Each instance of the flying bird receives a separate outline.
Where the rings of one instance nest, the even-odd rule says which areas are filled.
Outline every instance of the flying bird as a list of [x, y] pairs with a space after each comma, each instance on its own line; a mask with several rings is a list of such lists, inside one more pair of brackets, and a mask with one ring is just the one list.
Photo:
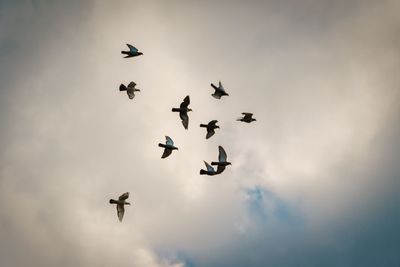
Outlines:
[[215, 90], [215, 91], [212, 95], [214, 98], [219, 99], [223, 96], [228, 96], [230, 95], [226, 93], [224, 87], [222, 85], [221, 81], [219, 81], [219, 85], [218, 87], [216, 86], [212, 83], [211, 84], [211, 88], [212, 86]]
[[207, 170], [201, 169], [200, 171], [200, 175], [208, 175], [212, 176], [216, 174], [217, 174], [217, 173], [213, 167], [205, 161], [204, 162], [206, 166]]
[[244, 112], [241, 114], [245, 116], [242, 117], [237, 119], [237, 121], [243, 121], [241, 122], [252, 123], [250, 122], [255, 121], [257, 120], [252, 117], [254, 115], [251, 113]]
[[164, 148], [164, 151], [161, 158], [165, 158], [169, 156], [172, 152], [174, 150], [178, 150], [178, 148], [174, 146], [174, 142], [173, 141], [169, 136], [165, 136], [166, 138], [166, 142], [165, 144], [159, 143], [158, 146]]
[[136, 57], [137, 56], [143, 55], [143, 53], [138, 51], [139, 50], [135, 47], [129, 44], [125, 44], [128, 46], [129, 50], [130, 51], [121, 51], [121, 54], [125, 54], [126, 56], [124, 58]]
[[207, 132], [206, 139], [208, 139], [214, 135], [215, 133], [215, 129], [217, 128], [221, 128], [215, 123], [219, 122], [217, 120], [213, 120], [211, 121], [207, 124], [200, 124], [200, 127], [204, 127], [207, 128]]
[[125, 212], [124, 205], [130, 205], [130, 203], [125, 201], [127, 200], [129, 196], [129, 192], [127, 192], [119, 196], [118, 200], [110, 199], [109, 202], [111, 204], [116, 204], [117, 211], [117, 215], [120, 222], [122, 222], [123, 217]]
[[128, 94], [129, 99], [133, 99], [135, 96], [135, 91], [140, 91], [140, 89], [136, 88], [135, 89], [136, 83], [132, 81], [132, 82], [129, 83], [128, 86], [126, 86], [123, 84], [120, 85], [119, 90], [122, 91], [127, 91], [127, 96]]
[[215, 165], [219, 166], [217, 168], [216, 174], [218, 174], [222, 173], [227, 165], [231, 165], [231, 163], [229, 162], [227, 162], [227, 155], [225, 151], [222, 146], [219, 146], [219, 151], [218, 162], [211, 162], [211, 165]]
[[179, 108], [172, 108], [172, 112], [179, 112], [180, 117], [183, 125], [186, 130], [188, 129], [189, 122], [189, 118], [187, 113], [190, 111], [192, 111], [192, 109], [188, 108], [189, 103], [190, 105], [190, 100], [189, 95], [185, 97]]

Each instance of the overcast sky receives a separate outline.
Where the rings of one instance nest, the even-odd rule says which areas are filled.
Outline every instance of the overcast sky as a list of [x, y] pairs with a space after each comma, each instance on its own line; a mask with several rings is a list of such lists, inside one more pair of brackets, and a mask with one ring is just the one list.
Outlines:
[[[400, 266], [400, 164], [400, 1], [314, 0], [223, 1], [8, 1], [0, 1], [0, 265], [5, 267], [136, 266], [156, 267], [331, 266]], [[204, 160], [215, 161], [218, 155], [218, 144], [224, 147], [232, 164], [219, 176], [199, 176]], [[192, 97], [189, 130], [183, 130], [178, 114], [170, 112], [187, 94]], [[122, 224], [118, 221], [115, 209], [108, 200], [130, 191], [130, 202]], [[179, 148], [168, 159], [160, 159], [162, 151], [156, 144], [165, 141], [165, 135], [171, 136]], [[119, 84], [134, 81], [141, 90], [133, 101], [118, 90]], [[221, 127], [211, 139], [205, 141], [205, 130], [198, 125], [217, 118]], [[219, 100], [212, 98], [210, 84], [221, 80], [230, 96]], [[145, 55], [124, 60], [119, 52], [126, 49], [126, 42], [136, 46]], [[253, 112], [257, 121], [251, 125], [235, 121], [241, 112]]]

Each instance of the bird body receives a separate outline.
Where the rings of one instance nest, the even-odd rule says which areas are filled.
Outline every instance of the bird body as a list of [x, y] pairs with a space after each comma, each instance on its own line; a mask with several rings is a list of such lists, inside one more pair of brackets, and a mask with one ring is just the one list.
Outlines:
[[216, 86], [212, 83], [211, 84], [211, 88], [212, 86], [215, 90], [215, 91], [212, 95], [214, 98], [219, 99], [223, 96], [228, 96], [230, 95], [226, 93], [224, 87], [222, 85], [221, 81], [219, 81], [219, 85], [218, 87]]
[[211, 165], [215, 165], [218, 166], [217, 169], [216, 173], [219, 174], [223, 172], [225, 170], [226, 166], [231, 165], [231, 163], [227, 161], [227, 155], [225, 151], [222, 146], [219, 146], [219, 151], [218, 162], [211, 162]]
[[242, 117], [237, 119], [237, 121], [243, 121], [241, 122], [252, 123], [250, 122], [255, 121], [257, 120], [252, 117], [253, 115], [252, 113], [244, 112], [241, 114], [245, 116]]
[[143, 55], [143, 53], [138, 51], [139, 50], [135, 47], [129, 44], [125, 44], [128, 46], [129, 50], [130, 51], [121, 51], [121, 54], [127, 55], [124, 58], [136, 57], [137, 56]]
[[132, 81], [132, 82], [129, 83], [128, 86], [126, 86], [123, 84], [120, 85], [119, 90], [122, 91], [127, 91], [127, 96], [128, 94], [129, 99], [133, 99], [135, 97], [135, 93], [136, 91], [140, 91], [140, 89], [136, 88], [135, 89], [136, 83]]
[[161, 158], [165, 158], [169, 156], [172, 152], [173, 150], [177, 150], [179, 149], [175, 146], [173, 141], [169, 136], [165, 136], [166, 138], [166, 142], [165, 144], [159, 143], [158, 146], [164, 148], [164, 151]]
[[190, 103], [190, 99], [189, 95], [185, 97], [179, 108], [172, 108], [172, 112], [179, 112], [180, 117], [183, 125], [186, 130], [188, 129], [189, 122], [189, 118], [187, 113], [190, 111], [192, 111], [192, 109], [188, 108], [188, 107]]
[[207, 129], [206, 139], [208, 139], [214, 135], [215, 133], [215, 129], [220, 128], [220, 127], [215, 124], [219, 121], [215, 120], [210, 121], [208, 124], [200, 124], [200, 127], [208, 128]]
[[117, 199], [119, 200], [110, 199], [109, 202], [111, 204], [116, 204], [117, 211], [117, 215], [120, 222], [122, 222], [122, 221], [124, 214], [125, 211], [124, 206], [126, 205], [130, 205], [130, 203], [125, 200], [129, 197], [129, 192], [127, 192], [123, 194]]

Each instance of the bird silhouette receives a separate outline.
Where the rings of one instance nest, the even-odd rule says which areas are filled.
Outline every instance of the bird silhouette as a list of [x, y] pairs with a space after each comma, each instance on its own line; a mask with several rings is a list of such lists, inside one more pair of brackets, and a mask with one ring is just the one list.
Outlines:
[[172, 108], [172, 112], [179, 112], [180, 117], [183, 125], [186, 130], [188, 129], [189, 122], [189, 118], [187, 113], [190, 111], [192, 111], [192, 109], [188, 108], [188, 107], [190, 103], [190, 99], [189, 95], [185, 97], [179, 108]]
[[222, 85], [221, 81], [219, 81], [219, 85], [218, 87], [216, 86], [212, 83], [211, 84], [211, 88], [212, 86], [215, 90], [215, 91], [212, 95], [214, 98], [219, 99], [223, 96], [228, 96], [230, 95], [226, 93], [224, 87]]
[[125, 212], [124, 205], [130, 205], [130, 203], [128, 202], [126, 202], [126, 200], [129, 196], [129, 192], [127, 192], [119, 196], [118, 200], [110, 199], [109, 202], [111, 204], [116, 204], [117, 211], [117, 215], [120, 222], [122, 222], [123, 217]]
[[218, 162], [211, 162], [211, 165], [215, 165], [219, 166], [217, 168], [216, 174], [218, 174], [222, 173], [227, 165], [231, 165], [231, 163], [229, 162], [227, 162], [227, 155], [225, 151], [222, 146], [219, 146], [219, 151]]
[[200, 171], [200, 175], [208, 175], [212, 176], [217, 174], [214, 168], [205, 161], [204, 162], [206, 166], [207, 170], [201, 169]]
[[211, 121], [207, 124], [200, 124], [200, 127], [203, 127], [207, 129], [206, 139], [208, 139], [214, 135], [215, 133], [215, 129], [217, 128], [221, 128], [215, 124], [219, 121], [215, 120], [213, 120]]
[[173, 141], [169, 136], [165, 136], [166, 138], [166, 142], [165, 144], [159, 143], [158, 146], [164, 148], [164, 151], [161, 158], [165, 158], [169, 156], [172, 152], [174, 150], [178, 150], [178, 148], [174, 146], [174, 142]]
[[237, 119], [237, 121], [243, 121], [241, 122], [251, 123], [252, 121], [256, 121], [256, 119], [252, 118], [253, 114], [251, 113], [244, 112], [241, 114], [245, 116], [242, 117]]
[[135, 91], [140, 91], [140, 89], [136, 88], [135, 89], [136, 83], [132, 81], [132, 82], [129, 83], [128, 86], [126, 86], [123, 84], [120, 85], [119, 90], [122, 91], [127, 91], [127, 96], [128, 94], [129, 99], [133, 99], [135, 96]]
[[138, 51], [139, 50], [135, 47], [129, 44], [125, 44], [128, 46], [129, 50], [130, 51], [121, 51], [121, 54], [125, 54], [126, 56], [124, 58], [136, 57], [137, 56], [143, 55], [143, 53]]

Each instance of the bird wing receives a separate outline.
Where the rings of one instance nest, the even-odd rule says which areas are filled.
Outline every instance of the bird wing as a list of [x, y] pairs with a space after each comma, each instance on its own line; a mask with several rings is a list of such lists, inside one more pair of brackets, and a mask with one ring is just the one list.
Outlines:
[[180, 117], [182, 121], [182, 123], [185, 129], [188, 129], [189, 122], [189, 118], [187, 112], [180, 112]]
[[124, 214], [124, 205], [122, 204], [117, 204], [117, 215], [120, 222], [122, 222], [122, 221]]
[[135, 97], [134, 90], [132, 90], [131, 88], [127, 90], [127, 94], [129, 98], [129, 99], [133, 99]]
[[227, 155], [225, 151], [222, 146], [219, 146], [219, 162], [226, 162], [227, 158]]
[[218, 174], [222, 173], [225, 169], [225, 166], [221, 165], [218, 165], [216, 173]]
[[180, 108], [187, 108], [190, 103], [190, 99], [189, 95], [185, 97], [183, 101], [180, 105]]
[[215, 133], [216, 132], [212, 129], [211, 129], [207, 130], [206, 140], [207, 139], [208, 139], [214, 135]]
[[242, 115], [244, 115], [244, 118], [249, 119], [251, 119], [253, 114], [252, 113], [242, 112]]
[[223, 91], [224, 91], [224, 88], [220, 80], [219, 83], [219, 89]]
[[174, 144], [173, 140], [168, 136], [164, 136], [166, 137], [166, 145], [170, 145], [173, 146]]
[[129, 44], [126, 45], [128, 46], [130, 51], [133, 52], [138, 52], [138, 49], [135, 47]]
[[215, 172], [215, 169], [205, 161], [204, 162], [206, 166], [207, 170], [207, 171], [211, 172]]
[[129, 196], [129, 192], [127, 192], [125, 193], [120, 196], [119, 195], [119, 200], [124, 200], [128, 199]]
[[136, 85], [136, 83], [132, 81], [132, 83], [131, 81], [128, 85], [128, 88], [134, 88]]
[[165, 148], [163, 154], [161, 158], [165, 158], [169, 156], [172, 152], [172, 150], [167, 148]]
[[215, 127], [217, 122], [219, 122], [217, 120], [213, 120], [209, 122], [208, 125], [214, 127]]

